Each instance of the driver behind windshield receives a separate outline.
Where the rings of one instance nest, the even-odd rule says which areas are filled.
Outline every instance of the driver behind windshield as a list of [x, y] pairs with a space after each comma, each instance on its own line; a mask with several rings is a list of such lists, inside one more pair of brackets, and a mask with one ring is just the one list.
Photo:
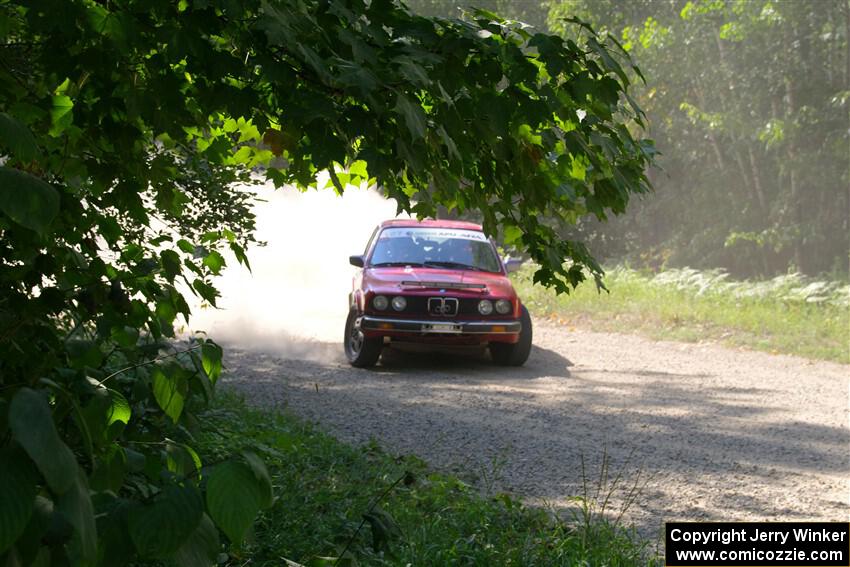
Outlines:
[[477, 240], [470, 238], [433, 234], [426, 229], [421, 231], [407, 231], [405, 235], [390, 233], [395, 229], [388, 229], [379, 238], [375, 246], [370, 263], [373, 267], [388, 266], [404, 266], [404, 265], [447, 268], [452, 269], [469, 269], [496, 273], [500, 271], [500, 264], [490, 242], [484, 239]]

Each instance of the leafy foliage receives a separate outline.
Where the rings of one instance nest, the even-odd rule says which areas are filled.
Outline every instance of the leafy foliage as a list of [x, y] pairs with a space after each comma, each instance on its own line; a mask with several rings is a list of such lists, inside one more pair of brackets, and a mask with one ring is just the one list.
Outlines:
[[845, 219], [850, 218], [850, 161], [847, 157], [850, 144], [850, 7], [845, 0], [530, 0], [516, 3], [507, 0], [409, 0], [413, 11], [437, 15], [455, 14], [471, 4], [491, 9], [506, 17], [576, 40], [584, 34], [568, 21], [577, 15], [622, 45], [638, 62], [649, 84], [638, 83], [630, 93], [648, 114], [647, 122], [662, 156], [648, 174], [656, 190], [654, 198], [635, 202], [626, 214], [603, 224], [590, 217], [562, 230], [565, 238], [584, 240], [596, 257], [610, 263], [626, 258], [633, 265], [661, 268], [695, 266], [704, 269], [722, 267], [740, 277], [768, 277], [786, 273], [790, 266], [811, 276], [823, 272], [847, 274], [850, 233]]
[[552, 30], [571, 38], [575, 32], [561, 18], [578, 14], [617, 37], [642, 66], [651, 85], [639, 85], [634, 94], [647, 111], [652, 131], [664, 156], [658, 161], [666, 174], [653, 177], [658, 197], [636, 205], [625, 217], [606, 227], [586, 222], [582, 233], [600, 255], [610, 258], [627, 254], [655, 267], [725, 268], [740, 277], [764, 277], [785, 274], [790, 267], [810, 275], [831, 271], [847, 274], [850, 243], [847, 220], [850, 215], [850, 161], [847, 156], [850, 139], [850, 5], [844, 0], [721, 0], [633, 0], [570, 0], [551, 4], [549, 19]]
[[337, 191], [364, 180], [379, 183], [401, 208], [425, 216], [438, 207], [481, 211], [488, 232], [503, 228], [542, 265], [536, 279], [563, 292], [584, 279], [583, 266], [598, 278], [600, 270], [581, 243], [561, 240], [551, 224], [624, 210], [631, 194], [649, 189], [643, 172], [652, 155], [651, 143], [635, 138], [630, 128], [642, 125], [642, 112], [627, 95], [626, 53], [611, 53], [589, 28], [582, 43], [533, 33], [481, 10], [467, 20], [415, 17], [402, 5], [388, 1], [132, 0], [104, 3], [88, 0], [0, 0], [0, 449], [5, 457], [0, 475], [17, 488], [0, 515], [0, 560], [12, 564], [122, 565], [140, 558], [178, 558], [182, 564], [208, 564], [219, 549], [219, 528], [232, 542], [243, 538], [258, 510], [272, 503], [269, 475], [251, 452], [203, 463], [193, 447], [199, 412], [211, 398], [221, 367], [222, 349], [201, 334], [180, 344], [175, 328], [190, 317], [187, 292], [214, 306], [218, 295], [213, 281], [230, 260], [248, 265], [244, 248], [253, 241], [252, 196], [237, 184], [260, 181], [262, 172], [277, 184], [314, 185], [318, 172], [326, 169]]

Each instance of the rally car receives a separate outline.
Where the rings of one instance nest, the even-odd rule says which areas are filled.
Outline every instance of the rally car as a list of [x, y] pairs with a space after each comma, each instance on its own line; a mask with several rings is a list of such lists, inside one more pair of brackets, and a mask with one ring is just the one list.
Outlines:
[[532, 326], [530, 317], [507, 276], [508, 267], [499, 256], [495, 246], [478, 225], [469, 222], [440, 220], [389, 220], [376, 228], [363, 254], [350, 256], [350, 263], [357, 267], [349, 300], [349, 312], [345, 326], [344, 348], [348, 361], [355, 367], [368, 367], [376, 364], [385, 345], [406, 342], [446, 345], [479, 345], [488, 347], [493, 361], [500, 365], [521, 366], [528, 359], [532, 342]]

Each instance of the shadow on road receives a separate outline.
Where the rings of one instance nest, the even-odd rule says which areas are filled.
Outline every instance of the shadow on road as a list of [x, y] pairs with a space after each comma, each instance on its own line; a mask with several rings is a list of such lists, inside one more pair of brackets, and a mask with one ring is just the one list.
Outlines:
[[[848, 429], [797, 420], [789, 394], [763, 382], [757, 384], [705, 372], [674, 371], [659, 362], [658, 367], [629, 368], [621, 364], [576, 367], [562, 354], [536, 345], [525, 367], [510, 368], [495, 366], [485, 352], [406, 352], [387, 348], [380, 365], [371, 371], [349, 368], [341, 354], [341, 344], [320, 343], [312, 346], [313, 358], [237, 351], [231, 355], [228, 383], [259, 403], [286, 405], [346, 441], [360, 443], [376, 438], [392, 451], [417, 454], [437, 466], [461, 465], [474, 472], [499, 464], [497, 488], [553, 504], [556, 509], [566, 510], [568, 497], [582, 493], [582, 458], [592, 486], [606, 454], [612, 473], [623, 470], [625, 486], [640, 472], [651, 479], [629, 519], [644, 536], [658, 535], [663, 520], [785, 519], [833, 514], [835, 519], [848, 516], [848, 504], [822, 488], [812, 475], [848, 475]], [[612, 498], [615, 516], [618, 497]]]
[[420, 371], [429, 374], [444, 371], [455, 373], [459, 371], [471, 371], [477, 373], [484, 372], [489, 380], [498, 380], [506, 378], [513, 380], [532, 379], [544, 376], [566, 378], [570, 376], [569, 367], [573, 365], [570, 360], [554, 351], [533, 345], [527, 364], [520, 367], [505, 367], [497, 365], [492, 361], [486, 349], [475, 347], [447, 349], [438, 347], [425, 349], [416, 347], [401, 346], [384, 348], [379, 365], [371, 371], [396, 376], [400, 379], [410, 376], [418, 376]]

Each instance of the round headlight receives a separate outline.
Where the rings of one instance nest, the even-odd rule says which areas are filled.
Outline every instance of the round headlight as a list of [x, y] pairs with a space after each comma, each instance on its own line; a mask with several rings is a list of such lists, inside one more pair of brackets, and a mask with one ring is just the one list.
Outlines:
[[478, 310], [480, 314], [485, 315], [490, 315], [493, 311], [493, 305], [491, 301], [484, 299], [486, 300], [481, 300], [478, 304]]
[[392, 299], [392, 306], [394, 310], [398, 311], [402, 311], [406, 308], [407, 304], [406, 299], [401, 296], [397, 296]]
[[495, 304], [495, 308], [498, 313], [503, 315], [508, 314], [512, 310], [512, 306], [511, 302], [505, 299], [499, 299]]
[[389, 302], [386, 296], [378, 295], [373, 298], [372, 304], [375, 309], [382, 311], [388, 308]]

